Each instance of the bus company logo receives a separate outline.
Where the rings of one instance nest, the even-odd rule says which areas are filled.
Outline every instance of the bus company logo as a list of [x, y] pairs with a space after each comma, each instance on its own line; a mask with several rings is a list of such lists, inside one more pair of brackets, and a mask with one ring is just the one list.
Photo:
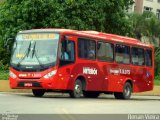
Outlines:
[[83, 70], [83, 74], [84, 74], [97, 75], [98, 71], [96, 68], [84, 67]]
[[121, 69], [110, 69], [110, 74], [118, 75], [119, 74], [126, 75], [130, 75], [131, 71], [128, 69], [123, 69], [119, 68]]

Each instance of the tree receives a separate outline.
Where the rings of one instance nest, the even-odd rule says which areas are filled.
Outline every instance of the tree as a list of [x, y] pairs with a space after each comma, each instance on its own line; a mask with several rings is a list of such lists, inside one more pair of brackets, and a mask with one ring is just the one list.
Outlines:
[[133, 30], [133, 36], [139, 39], [141, 39], [141, 36], [147, 36], [149, 38], [150, 42], [151, 43], [155, 43], [155, 38], [156, 38], [160, 37], [160, 20], [153, 14], [155, 13], [149, 12], [145, 12], [142, 14], [133, 13], [129, 15], [129, 20], [131, 21]]
[[144, 35], [149, 37], [150, 43], [155, 43], [156, 45], [155, 39], [159, 37], [160, 33], [160, 21], [153, 13], [149, 12], [144, 12], [143, 16], [144, 18], [144, 27], [145, 25]]
[[[133, 0], [13, 0], [7, 0], [1, 5], [0, 10], [0, 39], [3, 44], [6, 39], [11, 37], [15, 37], [16, 33], [21, 30], [29, 29], [44, 28], [65, 28], [81, 30], [94, 30], [106, 32], [110, 33], [114, 33], [123, 35], [130, 34], [131, 28], [125, 14], [125, 9], [127, 9], [129, 5], [133, 4]], [[7, 55], [8, 59], [10, 58]]]
[[[155, 38], [159, 38], [160, 40], [160, 20], [151, 12], [145, 12], [142, 14], [138, 14], [134, 13], [129, 15], [129, 20], [131, 21], [133, 30], [133, 37], [135, 37], [139, 39], [141, 39], [142, 36], [145, 36], [149, 38], [149, 42], [152, 43], [156, 44], [155, 40], [157, 39]], [[160, 68], [160, 47], [156, 47], [158, 48], [155, 48], [155, 75], [159, 75], [158, 74], [160, 71], [159, 66]]]
[[129, 14], [129, 20], [131, 23], [133, 33], [132, 31], [132, 37], [134, 37], [140, 40], [141, 38], [141, 34], [143, 30], [144, 29], [142, 24], [143, 22], [143, 20], [141, 14], [134, 13], [130, 13], [132, 14]]

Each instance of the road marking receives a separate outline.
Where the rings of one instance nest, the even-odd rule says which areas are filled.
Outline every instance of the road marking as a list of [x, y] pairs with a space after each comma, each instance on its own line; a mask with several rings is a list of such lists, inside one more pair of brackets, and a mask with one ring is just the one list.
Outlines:
[[68, 111], [64, 108], [62, 108], [58, 110], [61, 114], [58, 114], [62, 120], [76, 120], [76, 118], [72, 115], [70, 115], [72, 114], [68, 112], [70, 111]]

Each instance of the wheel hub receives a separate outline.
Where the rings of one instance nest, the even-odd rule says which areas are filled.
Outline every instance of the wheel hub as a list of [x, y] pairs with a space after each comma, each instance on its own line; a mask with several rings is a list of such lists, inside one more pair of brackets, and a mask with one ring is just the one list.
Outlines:
[[78, 94], [82, 91], [81, 90], [79, 85], [77, 85], [76, 84], [75, 89], [76, 94]]
[[128, 96], [130, 95], [130, 88], [128, 87], [126, 87], [124, 91], [127, 97]]

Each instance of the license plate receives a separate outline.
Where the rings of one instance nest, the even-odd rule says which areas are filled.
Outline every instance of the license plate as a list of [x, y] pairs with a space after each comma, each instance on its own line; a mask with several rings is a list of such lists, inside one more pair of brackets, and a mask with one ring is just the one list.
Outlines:
[[27, 87], [32, 87], [32, 83], [24, 83], [24, 86]]

